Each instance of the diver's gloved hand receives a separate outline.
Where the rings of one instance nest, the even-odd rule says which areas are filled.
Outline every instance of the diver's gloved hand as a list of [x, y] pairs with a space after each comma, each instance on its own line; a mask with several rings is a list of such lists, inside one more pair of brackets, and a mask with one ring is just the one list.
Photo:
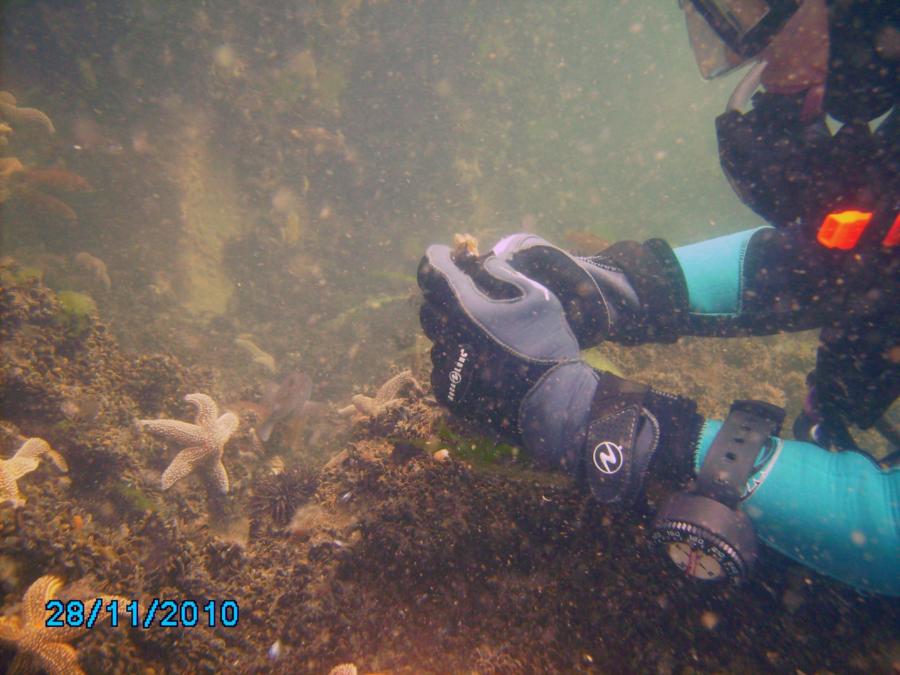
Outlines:
[[560, 300], [565, 310], [568, 321], [582, 348], [586, 348], [607, 340], [631, 344], [647, 342], [673, 342], [680, 336], [688, 314], [688, 297], [686, 283], [671, 247], [662, 239], [652, 239], [642, 244], [631, 241], [620, 242], [589, 258], [576, 257], [534, 235], [523, 233], [508, 236], [495, 245], [493, 253], [506, 259], [512, 267], [549, 288]]
[[541, 284], [515, 270], [504, 256], [491, 253], [477, 259], [455, 260], [449, 246], [430, 246], [419, 266], [418, 281], [425, 299], [421, 312], [422, 327], [432, 342], [432, 383], [436, 398], [460, 415], [491, 427], [513, 442], [524, 446], [539, 463], [585, 474], [597, 499], [609, 503], [629, 503], [639, 494], [651, 460], [661, 444], [672, 444], [685, 472], [690, 470], [691, 435], [699, 429], [692, 402], [656, 392], [645, 386], [593, 369], [580, 359], [579, 346], [557, 297]]

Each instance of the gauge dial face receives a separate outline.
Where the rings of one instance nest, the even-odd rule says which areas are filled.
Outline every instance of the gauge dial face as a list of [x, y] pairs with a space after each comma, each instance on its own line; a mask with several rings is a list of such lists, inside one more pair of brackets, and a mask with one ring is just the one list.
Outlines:
[[708, 497], [689, 492], [679, 492], [670, 497], [657, 514], [654, 520], [651, 540], [661, 552], [665, 553], [679, 569], [693, 579], [704, 581], [715, 581], [726, 580], [739, 584], [746, 578], [757, 556], [757, 541], [752, 522], [747, 514]]
[[718, 581], [729, 580], [739, 584], [746, 575], [745, 562], [727, 539], [721, 537], [693, 523], [676, 521], [669, 521], [666, 527], [656, 529], [651, 540], [663, 550], [677, 567], [691, 577], [701, 581]]
[[666, 550], [670, 559], [681, 570], [688, 575], [699, 580], [717, 581], [726, 577], [725, 571], [716, 558], [701, 548], [691, 546], [688, 542], [678, 541], [668, 543]]

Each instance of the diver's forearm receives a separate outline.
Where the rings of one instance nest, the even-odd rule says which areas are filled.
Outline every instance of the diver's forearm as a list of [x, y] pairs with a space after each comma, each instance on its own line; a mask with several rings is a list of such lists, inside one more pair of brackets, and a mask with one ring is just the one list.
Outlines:
[[[747, 482], [747, 494], [739, 507], [752, 519], [759, 540], [806, 566], [862, 590], [892, 596], [900, 595], [900, 469], [884, 469], [863, 453], [848, 451], [833, 453], [807, 442], [778, 439], [775, 450]], [[694, 458], [694, 469], [699, 472], [711, 443], [722, 423], [708, 420], [703, 427]]]

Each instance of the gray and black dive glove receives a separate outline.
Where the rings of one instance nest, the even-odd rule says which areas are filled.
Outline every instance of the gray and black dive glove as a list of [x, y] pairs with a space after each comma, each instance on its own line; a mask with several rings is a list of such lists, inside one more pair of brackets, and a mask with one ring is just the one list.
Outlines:
[[450, 247], [436, 245], [429, 247], [418, 268], [418, 282], [425, 296], [420, 318], [425, 333], [432, 341], [432, 384], [437, 399], [459, 415], [490, 427], [512, 442], [524, 447], [537, 462], [547, 467], [560, 467], [586, 477], [597, 500], [607, 503], [630, 504], [639, 495], [654, 455], [671, 455], [673, 465], [690, 469], [689, 455], [700, 423], [693, 401], [672, 396], [592, 368], [580, 358], [579, 343], [559, 299], [546, 286], [516, 270], [502, 249], [478, 258], [455, 259]]
[[494, 248], [495, 254], [505, 257], [513, 268], [550, 289], [562, 302], [569, 324], [583, 349], [607, 340], [629, 344], [652, 342], [673, 342], [683, 333], [688, 314], [688, 295], [685, 279], [672, 249], [663, 239], [652, 239], [642, 244], [634, 241], [621, 241], [590, 257], [576, 257], [533, 234], [521, 233], [503, 238]]

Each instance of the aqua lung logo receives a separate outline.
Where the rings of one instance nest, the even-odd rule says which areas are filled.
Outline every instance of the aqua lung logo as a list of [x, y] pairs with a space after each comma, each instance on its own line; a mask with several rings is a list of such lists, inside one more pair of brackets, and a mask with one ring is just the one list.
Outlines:
[[623, 464], [623, 456], [621, 446], [610, 441], [603, 441], [595, 446], [593, 453], [593, 462], [596, 468], [601, 472], [605, 474], [610, 475], [617, 473], [621, 468]]
[[456, 396], [458, 386], [462, 379], [462, 369], [469, 355], [462, 346], [460, 347], [459, 354], [455, 364], [449, 375], [450, 384], [447, 397], [449, 402], [454, 401]]

